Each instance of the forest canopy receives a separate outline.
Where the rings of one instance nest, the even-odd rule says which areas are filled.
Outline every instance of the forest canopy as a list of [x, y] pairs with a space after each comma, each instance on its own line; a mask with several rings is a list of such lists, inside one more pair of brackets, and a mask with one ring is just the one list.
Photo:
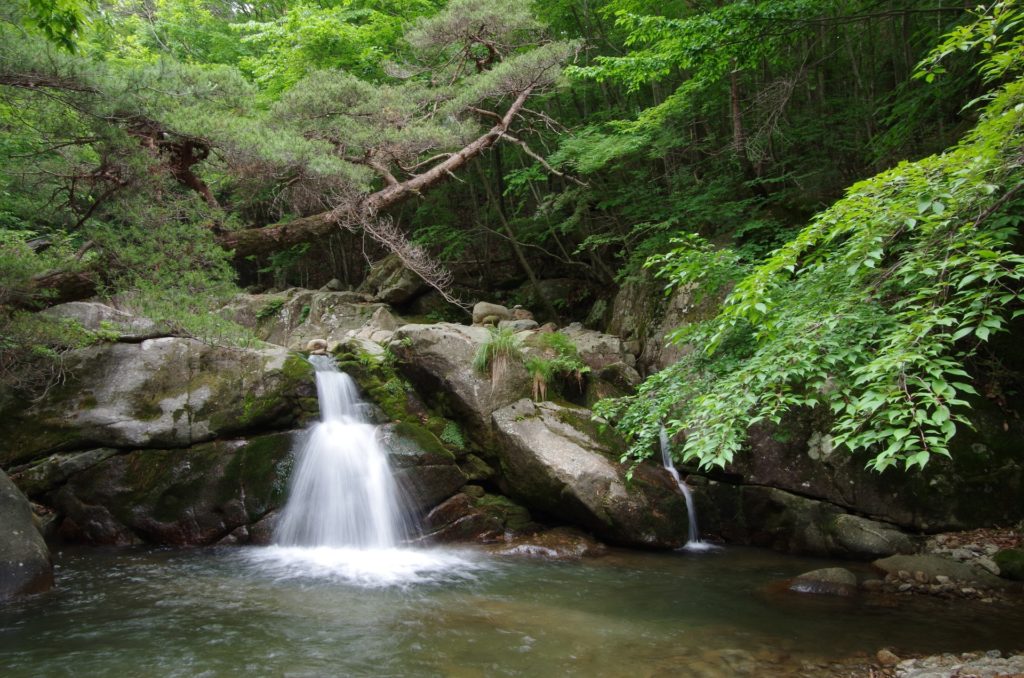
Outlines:
[[[598, 407], [632, 443], [626, 457], [649, 457], [663, 425], [678, 443], [677, 456], [704, 466], [728, 464], [744, 447], [749, 427], [810, 407], [829, 411], [835, 444], [863, 454], [873, 469], [920, 467], [944, 454], [977, 393], [976, 365], [992, 337], [1006, 330], [1021, 309], [1022, 15], [1018, 0], [997, 1], [970, 10], [937, 1], [811, 0], [709, 2], [464, 0], [284, 0], [240, 5], [219, 0], [18, 0], [0, 14], [0, 379], [28, 388], [40, 363], [58, 372], [61, 352], [102, 338], [39, 314], [46, 306], [99, 294], [165, 324], [175, 332], [215, 341], [244, 341], [245, 333], [213, 312], [241, 289], [358, 279], [367, 258], [391, 252], [454, 305], [467, 270], [486, 282], [505, 260], [551, 319], [571, 316], [575, 301], [544, 290], [544, 272], [570, 273], [597, 291], [590, 297], [608, 305], [611, 291], [633, 283], [705, 300], [715, 310], [671, 337], [684, 349], [681, 361], [648, 376], [637, 394]], [[316, 250], [340, 251], [327, 263]]]

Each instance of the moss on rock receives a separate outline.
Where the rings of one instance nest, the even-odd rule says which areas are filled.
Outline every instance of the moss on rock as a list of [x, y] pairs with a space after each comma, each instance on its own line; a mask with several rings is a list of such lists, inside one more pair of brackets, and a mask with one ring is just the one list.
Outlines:
[[1024, 581], [1024, 548], [1003, 549], [994, 555], [993, 559], [1000, 570], [1001, 577], [1017, 581]]

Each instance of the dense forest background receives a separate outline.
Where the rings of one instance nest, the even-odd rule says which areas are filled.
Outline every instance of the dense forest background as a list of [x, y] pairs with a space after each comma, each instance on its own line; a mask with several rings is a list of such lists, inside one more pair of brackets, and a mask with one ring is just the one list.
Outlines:
[[979, 365], [992, 374], [1009, 370], [988, 345], [1020, 313], [1021, 133], [1024, 98], [1021, 11], [1014, 0], [980, 6], [930, 0], [661, 1], [631, 0], [340, 0], [239, 3], [216, 0], [17, 0], [0, 10], [0, 369], [9, 387], [36, 393], [60, 372], [60, 352], [101, 338], [38, 313], [51, 304], [100, 294], [187, 334], [221, 342], [245, 341], [245, 333], [212, 312], [235, 294], [290, 286], [359, 285], [371, 264], [392, 252], [437, 290], [438, 303], [419, 309], [425, 317], [469, 322], [459, 304], [484, 299], [529, 305], [541, 319], [607, 321], [613, 294], [628, 284], [648, 285], [654, 295], [686, 289], [714, 308], [673, 339], [691, 348], [679, 363], [650, 376], [636, 397], [606, 403], [598, 410], [631, 437], [635, 456], [648, 455], [661, 427], [687, 434], [680, 454], [707, 464], [725, 464], [740, 449], [747, 426], [800, 407], [829, 407], [837, 444], [871, 451], [874, 468], [923, 466], [948, 446], [977, 390]]

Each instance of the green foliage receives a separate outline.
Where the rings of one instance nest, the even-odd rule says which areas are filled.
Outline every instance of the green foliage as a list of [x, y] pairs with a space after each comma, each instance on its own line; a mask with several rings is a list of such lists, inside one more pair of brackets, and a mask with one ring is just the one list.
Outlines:
[[[663, 420], [671, 435], [687, 431], [682, 456], [707, 466], [728, 464], [743, 446], [748, 426], [766, 420], [778, 424], [788, 411], [821, 406], [832, 411], [835, 444], [870, 453], [869, 467], [879, 471], [900, 464], [905, 468], [923, 467], [933, 455], [949, 456], [949, 441], [965, 421], [966, 397], [975, 393], [964, 367], [965, 358], [1021, 312], [1024, 258], [1017, 253], [1022, 183], [1019, 149], [1024, 138], [1024, 80], [1014, 81], [996, 93], [976, 128], [959, 145], [940, 155], [905, 163], [851, 187], [846, 197], [816, 217], [811, 224], [736, 283], [720, 314], [710, 322], [676, 334], [675, 340], [707, 348], [700, 357], [692, 356], [646, 381], [634, 400], [602, 405], [602, 415], [620, 417], [619, 426], [634, 439], [633, 456], [646, 457], [656, 423]], [[677, 286], [702, 275], [689, 249], [656, 260]]]
[[460, 428], [456, 422], [450, 420], [446, 420], [442, 431], [439, 436], [440, 440], [447, 445], [457, 450], [461, 451], [466, 449], [466, 442], [463, 434]]
[[538, 401], [546, 400], [548, 386], [555, 378], [574, 378], [578, 387], [582, 386], [583, 375], [590, 372], [590, 367], [580, 359], [577, 348], [570, 338], [558, 332], [539, 334], [540, 353], [529, 355], [524, 364], [532, 379], [533, 400]]
[[489, 372], [492, 384], [496, 385], [501, 383], [508, 370], [514, 362], [522, 359], [522, 353], [519, 339], [514, 330], [507, 328], [488, 328], [490, 335], [478, 348], [473, 358], [473, 368], [477, 371], [483, 373]]
[[239, 60], [239, 67], [270, 95], [279, 94], [293, 86], [311, 73], [324, 69], [340, 69], [366, 80], [381, 80], [386, 78], [384, 67], [387, 60], [401, 54], [405, 23], [417, 17], [432, 14], [439, 4], [432, 0], [409, 0], [389, 2], [375, 2], [363, 0], [335, 3], [292, 2], [287, 12], [269, 21], [252, 21], [235, 25], [234, 29], [241, 35], [241, 42], [252, 52]]
[[37, 30], [50, 42], [68, 51], [75, 51], [79, 39], [84, 28], [89, 23], [89, 15], [96, 10], [95, 0], [15, 0], [16, 9], [22, 14], [24, 23], [31, 28]]
[[276, 316], [278, 312], [282, 309], [286, 302], [287, 301], [283, 298], [275, 298], [268, 301], [256, 312], [255, 317], [260, 320], [266, 319]]

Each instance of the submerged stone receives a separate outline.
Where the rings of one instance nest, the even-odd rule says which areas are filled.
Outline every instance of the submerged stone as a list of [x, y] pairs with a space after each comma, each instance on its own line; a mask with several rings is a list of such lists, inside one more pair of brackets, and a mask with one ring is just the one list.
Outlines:
[[857, 577], [850, 571], [844, 568], [833, 567], [810, 571], [799, 575], [792, 580], [788, 588], [792, 592], [824, 595], [845, 596], [851, 596], [856, 592], [857, 584]]

